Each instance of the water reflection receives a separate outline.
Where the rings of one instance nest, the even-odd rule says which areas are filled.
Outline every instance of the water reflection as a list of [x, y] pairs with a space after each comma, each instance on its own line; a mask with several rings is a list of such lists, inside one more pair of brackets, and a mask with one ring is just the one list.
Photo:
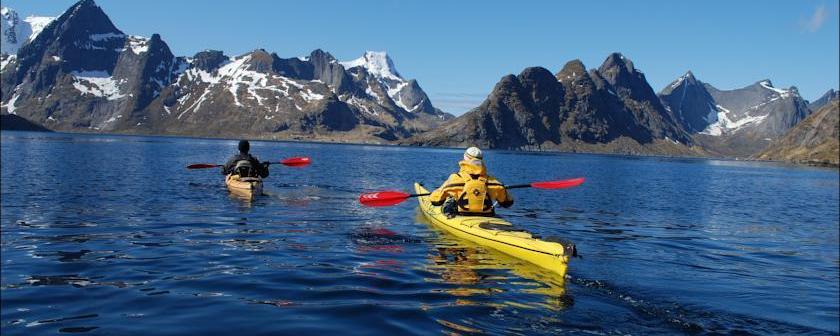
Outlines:
[[[428, 225], [435, 233], [429, 242], [435, 246], [434, 253], [429, 255], [429, 270], [437, 274], [443, 282], [454, 286], [444, 291], [454, 296], [461, 298], [476, 296], [490, 296], [499, 295], [504, 296], [504, 300], [493, 300], [496, 307], [515, 307], [519, 308], [561, 310], [568, 308], [573, 304], [573, 299], [566, 294], [565, 280], [554, 273], [532, 264], [459, 238], [435, 227], [417, 209], [415, 221]], [[506, 292], [511, 290], [530, 295], [525, 297], [533, 300], [525, 301], [509, 298]], [[458, 299], [455, 304], [473, 305], [473, 301]]]

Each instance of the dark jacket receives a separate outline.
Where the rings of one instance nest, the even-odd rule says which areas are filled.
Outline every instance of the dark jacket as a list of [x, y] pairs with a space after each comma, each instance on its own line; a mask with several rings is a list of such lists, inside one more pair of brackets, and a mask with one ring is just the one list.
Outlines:
[[238, 161], [249, 161], [256, 174], [264, 178], [269, 176], [268, 163], [261, 163], [258, 159], [254, 157], [249, 154], [244, 154], [240, 153], [240, 154], [234, 156], [229, 160], [225, 164], [222, 168], [221, 174], [226, 175], [232, 173]]

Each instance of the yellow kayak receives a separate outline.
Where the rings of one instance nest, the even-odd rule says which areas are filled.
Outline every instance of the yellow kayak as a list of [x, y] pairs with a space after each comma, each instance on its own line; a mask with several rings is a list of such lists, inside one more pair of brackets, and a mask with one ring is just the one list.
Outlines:
[[[549, 270], [561, 276], [561, 280], [565, 276], [569, 259], [575, 253], [573, 244], [568, 243], [562, 244], [558, 241], [551, 241], [543, 240], [523, 230], [514, 228], [512, 224], [500, 218], [494, 217], [466, 216], [457, 216], [453, 218], [449, 218], [441, 212], [441, 207], [432, 205], [428, 196], [418, 197], [421, 212], [434, 225], [463, 239], [471, 241], [479, 245], [491, 248]], [[415, 183], [415, 192], [419, 194], [429, 193], [420, 183]]]
[[237, 196], [249, 199], [252, 199], [257, 196], [262, 194], [263, 186], [262, 178], [257, 177], [241, 177], [238, 175], [231, 174], [226, 176], [225, 183], [229, 191]]

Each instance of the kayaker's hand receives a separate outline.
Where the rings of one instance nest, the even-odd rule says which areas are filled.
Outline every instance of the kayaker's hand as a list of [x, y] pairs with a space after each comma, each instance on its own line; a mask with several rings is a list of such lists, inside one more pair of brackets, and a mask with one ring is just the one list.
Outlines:
[[269, 168], [270, 162], [262, 162], [261, 165], [261, 167], [259, 175], [264, 178], [268, 177], [269, 175]]

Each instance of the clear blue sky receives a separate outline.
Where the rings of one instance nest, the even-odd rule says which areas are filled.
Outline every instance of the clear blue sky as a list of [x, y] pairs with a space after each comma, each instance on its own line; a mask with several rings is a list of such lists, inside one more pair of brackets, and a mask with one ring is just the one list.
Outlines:
[[[146, 0], [141, 1], [97, 0], [117, 27], [129, 34], [149, 36], [158, 32], [177, 55], [191, 55], [203, 49], [220, 49], [234, 56], [260, 47], [287, 57], [309, 54], [312, 49], [321, 48], [344, 60], [358, 57], [366, 50], [387, 50], [403, 77], [417, 79], [436, 106], [458, 115], [482, 101], [501, 77], [510, 73], [517, 74], [527, 66], [543, 66], [556, 73], [568, 60], [580, 58], [588, 68], [598, 67], [610, 52], [618, 51], [633, 60], [657, 91], [689, 69], [700, 79], [722, 89], [738, 88], [768, 77], [778, 87], [797, 86], [806, 99], [813, 100], [830, 88], [838, 88], [840, 50], [837, 0], [791, 1], [591, 1], [574, 3], [567, 1], [498, 2], [482, 1], [251, 1]], [[13, 8], [23, 15], [58, 15], [75, 2], [71, 0], [3, 0], [3, 5]]]

